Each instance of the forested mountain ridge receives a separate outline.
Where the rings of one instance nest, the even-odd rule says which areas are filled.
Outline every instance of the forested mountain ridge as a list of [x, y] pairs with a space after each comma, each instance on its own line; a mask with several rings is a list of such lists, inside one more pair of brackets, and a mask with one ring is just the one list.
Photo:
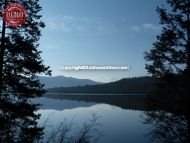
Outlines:
[[39, 80], [44, 84], [46, 89], [49, 88], [65, 87], [81, 86], [89, 85], [93, 85], [100, 84], [102, 83], [97, 82], [87, 79], [79, 79], [71, 77], [59, 76], [48, 77], [44, 76], [39, 76]]
[[103, 93], [126, 94], [143, 94], [150, 93], [154, 88], [155, 90], [155, 85], [158, 81], [155, 79], [150, 77], [145, 76], [145, 77], [127, 78], [125, 78], [115, 82], [106, 83], [104, 84], [95, 85], [91, 85], [72, 87], [66, 87], [52, 88], [48, 89], [48, 92], [51, 93]]

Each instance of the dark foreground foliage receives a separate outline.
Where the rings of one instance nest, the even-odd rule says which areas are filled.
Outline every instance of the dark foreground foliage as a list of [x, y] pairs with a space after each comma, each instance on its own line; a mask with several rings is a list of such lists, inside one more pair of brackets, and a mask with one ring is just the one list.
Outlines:
[[168, 5], [169, 4], [170, 8], [158, 7], [157, 11], [160, 17], [160, 22], [163, 27], [161, 33], [157, 38], [157, 41], [153, 44], [153, 48], [146, 54], [145, 59], [150, 62], [146, 66], [146, 68], [151, 75], [161, 81], [157, 86], [157, 90], [155, 90], [154, 95], [147, 99], [147, 105], [148, 109], [151, 106], [157, 107], [157, 112], [146, 112], [145, 123], [152, 124], [154, 128], [152, 133], [154, 138], [166, 143], [186, 143], [190, 142], [189, 138], [190, 124], [190, 118], [188, 110], [190, 85], [190, 0], [167, 0]]
[[0, 16], [2, 24], [0, 26], [1, 30], [0, 31], [0, 143], [31, 143], [38, 142], [41, 138], [43, 134], [43, 128], [37, 126], [37, 121], [41, 115], [34, 113], [38, 109], [38, 105], [28, 102], [28, 98], [34, 98], [43, 95], [45, 92], [42, 85], [39, 81], [37, 74], [43, 74], [50, 75], [51, 71], [43, 63], [43, 61], [40, 56], [41, 52], [37, 49], [39, 45], [38, 41], [41, 35], [40, 29], [45, 27], [44, 23], [40, 21], [41, 15], [38, 14], [42, 9], [39, 4], [39, 0], [20, 0], [16, 1], [2, 0], [0, 2], [0, 11], [2, 12], [5, 7], [10, 3], [14, 2], [22, 4], [26, 8], [28, 16], [24, 24], [15, 28], [8, 26], [2, 19], [2, 13]]

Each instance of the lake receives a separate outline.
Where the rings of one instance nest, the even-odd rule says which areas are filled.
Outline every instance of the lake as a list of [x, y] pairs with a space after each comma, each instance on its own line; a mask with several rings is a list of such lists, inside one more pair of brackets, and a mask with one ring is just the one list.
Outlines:
[[43, 104], [38, 112], [42, 115], [38, 124], [43, 124], [46, 120], [46, 130], [50, 130], [57, 126], [66, 120], [68, 124], [72, 121], [73, 126], [71, 132], [73, 133], [85, 123], [88, 123], [94, 113], [98, 117], [97, 123], [100, 125], [97, 127], [99, 132], [101, 133], [101, 137], [99, 138], [98, 143], [145, 143], [152, 142], [148, 133], [151, 131], [151, 126], [143, 123], [143, 119], [140, 117], [143, 115], [143, 111], [137, 110], [131, 110], [122, 108], [118, 106], [113, 105], [104, 103], [89, 102], [76, 100], [51, 99], [51, 98], [42, 97], [35, 99], [35, 102]]

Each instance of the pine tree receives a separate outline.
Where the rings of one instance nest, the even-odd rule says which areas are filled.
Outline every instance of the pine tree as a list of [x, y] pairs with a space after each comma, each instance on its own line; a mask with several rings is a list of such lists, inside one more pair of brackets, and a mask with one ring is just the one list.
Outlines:
[[[163, 27], [161, 34], [157, 37], [157, 41], [153, 45], [153, 49], [146, 53], [145, 59], [151, 62], [145, 66], [146, 68], [151, 75], [162, 80], [162, 87], [161, 91], [165, 92], [165, 100], [167, 101], [171, 99], [175, 100], [175, 98], [181, 98], [181, 102], [187, 101], [187, 95], [189, 91], [190, 79], [190, 0], [167, 0], [167, 2], [170, 6], [171, 9], [166, 10], [165, 8], [157, 8], [157, 12], [158, 12], [160, 16], [160, 20]], [[177, 105], [172, 105], [171, 108], [175, 108], [173, 107]], [[187, 103], [180, 105], [187, 105]], [[187, 108], [183, 106], [184, 110]], [[171, 95], [171, 97], [168, 96]], [[183, 112], [189, 112], [185, 111]]]
[[[154, 106], [158, 106], [159, 109], [164, 110], [171, 112], [175, 115], [170, 116], [172, 122], [176, 119], [178, 115], [185, 115], [186, 119], [188, 123], [188, 132], [185, 132], [185, 134], [179, 134], [186, 136], [187, 133], [189, 133], [190, 121], [188, 109], [188, 99], [190, 80], [190, 0], [166, 0], [169, 5], [167, 9], [163, 7], [158, 7], [157, 11], [160, 17], [160, 24], [162, 25], [162, 29], [161, 34], [157, 37], [157, 41], [153, 44], [153, 48], [148, 52], [145, 53], [145, 59], [149, 62], [146, 66], [146, 68], [153, 77], [157, 78], [161, 81], [158, 86], [158, 89], [154, 97], [149, 103], [154, 104]], [[163, 113], [159, 114], [155, 114], [152, 112], [149, 114], [152, 119], [160, 120], [164, 119]], [[167, 135], [162, 132], [158, 135]], [[177, 131], [187, 130], [185, 128], [181, 129]], [[185, 123], [182, 120], [181, 123]], [[183, 139], [181, 142], [185, 142]], [[169, 123], [169, 116], [168, 121]]]
[[52, 74], [48, 67], [43, 64], [43, 61], [40, 56], [41, 51], [38, 51], [39, 41], [41, 34], [40, 30], [45, 27], [45, 24], [40, 20], [42, 16], [38, 13], [43, 9], [39, 4], [39, 0], [22, 0], [12, 1], [7, 0], [3, 1], [0, 1], [0, 9], [1, 13], [8, 3], [16, 2], [23, 5], [27, 11], [27, 18], [25, 23], [15, 28], [8, 25], [2, 19], [2, 12], [0, 15], [1, 20], [2, 24], [0, 27], [2, 29], [0, 38], [1, 41], [0, 46], [0, 142], [7, 143], [29, 143], [36, 142], [42, 137], [43, 133], [43, 128], [37, 126], [37, 121], [41, 115], [34, 113], [38, 109], [38, 105], [30, 102], [30, 99], [35, 97], [42, 96], [45, 92], [43, 86], [40, 82], [37, 75], [41, 74], [50, 75]]

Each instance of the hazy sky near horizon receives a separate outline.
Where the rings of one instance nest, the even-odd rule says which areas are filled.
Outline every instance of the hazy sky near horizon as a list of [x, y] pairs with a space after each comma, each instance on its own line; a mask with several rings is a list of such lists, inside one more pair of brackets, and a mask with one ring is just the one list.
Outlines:
[[[40, 42], [40, 50], [43, 51], [42, 57], [46, 65], [50, 66], [53, 72], [53, 76], [58, 75], [87, 79], [105, 82], [114, 81], [126, 77], [130, 77], [147, 75], [145, 68], [144, 52], [149, 50], [152, 48], [152, 44], [156, 39], [156, 35], [160, 34], [161, 27], [159, 24], [159, 17], [155, 10], [157, 6], [165, 3], [165, 0], [52, 0], [41, 0], [40, 3], [43, 8], [42, 14], [43, 16], [43, 20], [46, 24], [46, 28], [42, 30], [42, 36]], [[63, 65], [127, 65], [131, 67], [129, 71], [64, 71], [58, 68]]]

